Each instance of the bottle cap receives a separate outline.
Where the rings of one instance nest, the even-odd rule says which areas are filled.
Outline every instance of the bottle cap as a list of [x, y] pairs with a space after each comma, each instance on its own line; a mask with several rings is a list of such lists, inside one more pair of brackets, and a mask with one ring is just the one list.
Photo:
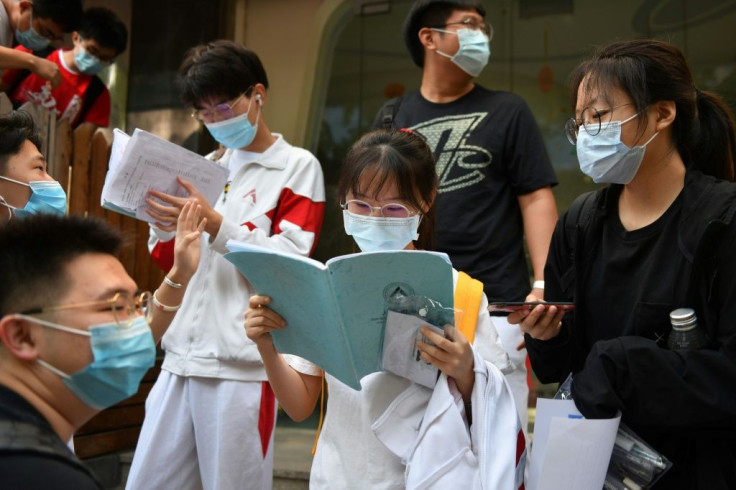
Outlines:
[[686, 331], [691, 330], [697, 326], [697, 318], [693, 309], [691, 308], [679, 308], [670, 312], [670, 319], [673, 329], [681, 331]]

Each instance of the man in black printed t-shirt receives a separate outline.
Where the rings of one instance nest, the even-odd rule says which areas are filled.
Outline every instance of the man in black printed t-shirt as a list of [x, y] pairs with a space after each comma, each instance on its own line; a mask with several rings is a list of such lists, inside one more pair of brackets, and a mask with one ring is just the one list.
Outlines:
[[[557, 218], [557, 210], [551, 188], [557, 181], [533, 115], [522, 98], [509, 92], [489, 90], [474, 83], [473, 78], [478, 76], [488, 61], [492, 28], [485, 20], [485, 9], [480, 1], [418, 0], [412, 7], [404, 23], [405, 42], [414, 62], [423, 69], [420, 89], [397, 100], [390, 101], [378, 112], [374, 127], [410, 128], [424, 136], [435, 154], [439, 184], [437, 200], [436, 241], [438, 250], [448, 253], [455, 267], [482, 281], [489, 301], [523, 301], [530, 291], [529, 276], [524, 250], [525, 236], [533, 270], [535, 296], [543, 298], [543, 271], [551, 237]], [[507, 377], [513, 389], [523, 427], [527, 421], [526, 350], [516, 350], [523, 340], [518, 327], [508, 324], [504, 318], [494, 317], [494, 323], [516, 367]]]

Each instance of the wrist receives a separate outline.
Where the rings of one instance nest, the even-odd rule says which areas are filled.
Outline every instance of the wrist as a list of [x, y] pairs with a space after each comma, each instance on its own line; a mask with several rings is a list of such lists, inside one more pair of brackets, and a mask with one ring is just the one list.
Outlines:
[[543, 280], [534, 280], [533, 284], [532, 285], [532, 289], [537, 289], [544, 290], [545, 288], [545, 281]]
[[[193, 273], [186, 273], [181, 270], [175, 263], [166, 275], [164, 277], [164, 282], [170, 286], [179, 289], [186, 286], [190, 279]], [[178, 287], [170, 283], [178, 285]]]

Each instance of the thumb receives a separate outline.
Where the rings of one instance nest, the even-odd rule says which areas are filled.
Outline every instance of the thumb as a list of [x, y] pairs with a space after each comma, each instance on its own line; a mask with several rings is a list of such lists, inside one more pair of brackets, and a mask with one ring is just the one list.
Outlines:
[[195, 186], [189, 181], [185, 179], [180, 176], [177, 176], [177, 182], [186, 190], [189, 195], [192, 195], [197, 192], [197, 190]]

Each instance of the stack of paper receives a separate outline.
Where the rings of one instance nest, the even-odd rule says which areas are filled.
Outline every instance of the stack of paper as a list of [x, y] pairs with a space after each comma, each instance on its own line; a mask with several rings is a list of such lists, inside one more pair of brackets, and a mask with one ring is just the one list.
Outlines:
[[228, 178], [227, 169], [193, 152], [140, 129], [135, 130], [132, 137], [117, 128], [113, 131], [114, 136], [108, 170], [101, 196], [101, 207], [144, 221], [151, 222], [156, 221], [146, 212], [147, 206], [145, 201], [151, 188], [167, 194], [186, 198], [187, 194], [175, 178], [179, 176], [189, 181], [198, 189], [209, 203], [213, 204], [223, 190]]

